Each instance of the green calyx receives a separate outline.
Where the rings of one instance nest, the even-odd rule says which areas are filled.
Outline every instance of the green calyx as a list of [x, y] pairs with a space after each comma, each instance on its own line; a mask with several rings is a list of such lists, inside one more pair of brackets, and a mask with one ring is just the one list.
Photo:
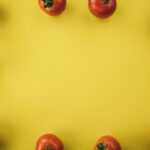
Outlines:
[[110, 0], [102, 0], [104, 4], [108, 4]]
[[101, 143], [97, 145], [97, 150], [107, 150], [107, 144], [105, 143]]
[[47, 146], [42, 150], [53, 150], [51, 147]]
[[47, 8], [52, 7], [54, 3], [53, 0], [42, 0], [44, 4], [44, 7]]

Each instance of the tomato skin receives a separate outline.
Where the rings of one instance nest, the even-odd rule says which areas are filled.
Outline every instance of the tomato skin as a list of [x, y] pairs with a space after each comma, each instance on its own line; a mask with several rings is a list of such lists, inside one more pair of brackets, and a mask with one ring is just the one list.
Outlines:
[[46, 7], [44, 1], [50, 1], [48, 0], [38, 0], [39, 5], [41, 9], [49, 15], [54, 16], [56, 16], [60, 14], [65, 10], [66, 6], [66, 0], [49, 0], [54, 4], [50, 5], [52, 6]]
[[[98, 139], [98, 141], [97, 141], [95, 146], [94, 149], [95, 150], [121, 150], [121, 146], [117, 139], [113, 138], [115, 137], [110, 136], [106, 135], [108, 136], [104, 136]], [[102, 148], [103, 147], [99, 148], [100, 145], [104, 147]]]
[[42, 136], [41, 136], [38, 140], [36, 144], [36, 150], [64, 150], [64, 146], [62, 142], [56, 135], [52, 134], [46, 134]]
[[99, 18], [106, 18], [110, 16], [115, 12], [117, 4], [116, 0], [88, 0], [88, 6], [91, 13], [95, 16]]

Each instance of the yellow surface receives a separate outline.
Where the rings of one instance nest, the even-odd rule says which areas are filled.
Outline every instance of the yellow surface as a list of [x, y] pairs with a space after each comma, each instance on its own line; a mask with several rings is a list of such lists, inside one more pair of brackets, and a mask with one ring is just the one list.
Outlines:
[[116, 13], [110, 18], [105, 20], [100, 20], [90, 14], [87, 7], [87, 0], [78, 1], [74, 0], [68, 0], [67, 9], [63, 14], [57, 17], [50, 17], [41, 11], [36, 0], [17, 0], [13, 1], [7, 0], [1, 0], [0, 3], [0, 137], [5, 139], [10, 150], [30, 150], [35, 149], [35, 143], [37, 138], [44, 133], [49, 132], [57, 134], [64, 142], [66, 150], [92, 150], [96, 140], [100, 136], [107, 134], [113, 135], [119, 139], [124, 149], [145, 150], [149, 150], [150, 132], [150, 29], [150, 1], [132, 0], [118, 0], [118, 5]]

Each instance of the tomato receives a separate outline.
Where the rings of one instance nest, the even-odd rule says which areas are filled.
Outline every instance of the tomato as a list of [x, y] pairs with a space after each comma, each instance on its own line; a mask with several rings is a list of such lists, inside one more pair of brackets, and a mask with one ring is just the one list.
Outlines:
[[56, 16], [60, 14], [65, 10], [66, 6], [66, 0], [38, 0], [39, 5], [42, 10], [48, 14], [54, 16]]
[[99, 138], [97, 142], [95, 148], [94, 146], [94, 150], [121, 150], [121, 146], [119, 142], [117, 141], [118, 140], [111, 136], [104, 136], [100, 138]]
[[36, 146], [36, 150], [64, 150], [64, 147], [62, 142], [56, 135], [50, 134], [46, 134], [42, 136], [38, 139]]
[[89, 9], [93, 15], [95, 15], [97, 17], [102, 18], [106, 18], [112, 15], [116, 9], [116, 4], [117, 6], [116, 0], [87, 0], [89, 1], [88, 3]]

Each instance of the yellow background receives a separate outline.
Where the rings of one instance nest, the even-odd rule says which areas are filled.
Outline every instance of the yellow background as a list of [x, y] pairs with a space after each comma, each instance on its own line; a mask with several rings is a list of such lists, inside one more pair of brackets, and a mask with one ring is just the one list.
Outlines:
[[132, 149], [139, 150], [150, 150], [150, 64], [150, 1], [132, 0], [118, 0], [118, 5], [116, 13], [110, 18], [105, 20], [101, 20], [91, 15], [87, 7], [87, 0], [68, 0], [67, 7], [64, 13], [57, 17], [50, 17], [41, 11], [36, 0], [17, 0], [13, 1], [7, 0], [1, 0], [0, 3], [0, 137], [5, 139], [8, 146], [7, 150], [30, 150], [35, 149], [35, 144], [38, 137], [44, 133], [51, 132], [59, 136], [64, 142], [66, 150], [92, 150], [95, 143], [98, 137], [106, 134], [110, 134], [118, 138], [122, 145], [124, 150]]

